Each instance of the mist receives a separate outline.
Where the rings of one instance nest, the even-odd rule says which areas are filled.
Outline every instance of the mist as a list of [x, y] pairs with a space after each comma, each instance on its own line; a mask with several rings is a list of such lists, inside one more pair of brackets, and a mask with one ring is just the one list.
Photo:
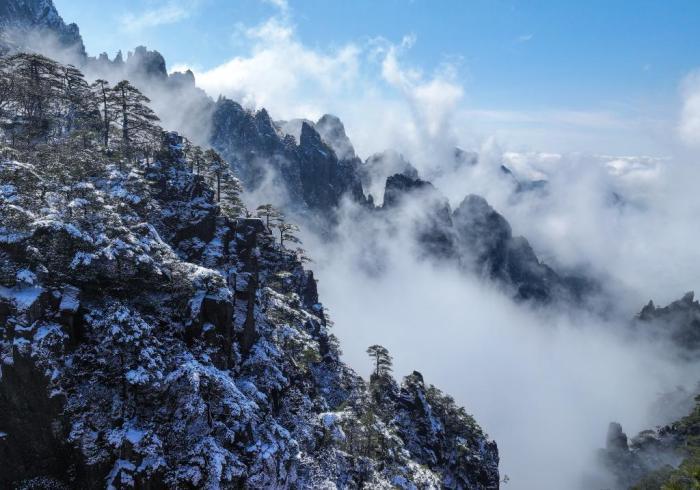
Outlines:
[[[316, 118], [331, 111], [343, 120], [360, 157], [394, 147], [455, 206], [469, 193], [481, 194], [513, 225], [514, 234], [526, 236], [541, 259], [559, 270], [576, 271], [603, 282], [615, 309], [604, 318], [599, 312], [576, 309], [568, 311], [518, 304], [495, 285], [447, 265], [421, 260], [413, 247], [411, 212], [405, 213], [390, 225], [348, 205], [342, 209], [335, 239], [315, 234], [302, 215], [303, 241], [310, 255], [322, 302], [329, 310], [347, 362], [365, 376], [371, 371], [366, 346], [379, 343], [391, 350], [397, 380], [415, 369], [423, 373], [425, 379], [453, 396], [499, 444], [502, 474], [511, 477], [507, 489], [605, 488], [610, 483], [596, 462], [596, 449], [604, 446], [608, 422], [619, 421], [629, 435], [668, 421], [666, 415], [651, 410], [660, 396], [678, 386], [694, 391], [699, 367], [681, 363], [669, 346], [629, 334], [628, 323], [650, 298], [663, 305], [696, 287], [700, 269], [696, 250], [700, 201], [696, 189], [700, 176], [696, 155], [700, 92], [697, 73], [679, 82], [678, 142], [669, 131], [671, 155], [608, 155], [603, 148], [591, 147], [587, 153], [558, 153], [547, 147], [524, 150], [510, 140], [483, 134], [464, 118], [465, 91], [449, 63], [429, 75], [403, 65], [401, 55], [417, 41], [409, 36], [396, 43], [376, 38], [363, 45], [348, 44], [328, 54], [303, 46], [285, 20], [275, 19], [246, 32], [256, 43], [249, 57], [240, 57], [197, 76], [207, 93], [186, 84], [137, 77], [137, 85], [147, 94], [166, 128], [180, 131], [196, 143], [207, 145], [213, 99], [223, 93], [251, 108], [266, 106], [275, 119]], [[285, 202], [272, 175], [247, 197], [251, 207], [264, 202]], [[114, 82], [131, 75], [124, 68], [85, 66], [87, 79], [102, 77]], [[501, 172], [505, 164], [519, 182], [547, 180], [545, 191], [517, 192], [515, 180]], [[477, 165], [454, 164], [454, 150], [457, 145], [479, 153]], [[63, 61], [69, 55], [49, 46], [50, 40], [40, 49]], [[384, 182], [371, 182], [371, 188], [382, 190]], [[378, 71], [381, 84], [370, 77]]]
[[666, 347], [642, 338], [631, 338], [623, 317], [605, 321], [593, 313], [582, 311], [557, 311], [515, 303], [500, 290], [485, 281], [457, 272], [454, 268], [417, 259], [412, 246], [408, 223], [387, 229], [380, 220], [359, 218], [356, 210], [349, 209], [343, 222], [341, 237], [332, 243], [318, 241], [312, 234], [305, 236], [324, 305], [328, 308], [347, 361], [367, 377], [372, 366], [364, 350], [375, 342], [386, 346], [394, 357], [394, 371], [397, 379], [418, 369], [427, 381], [448, 392], [469, 411], [499, 445], [502, 475], [509, 475], [508, 488], [528, 489], [591, 488], [604, 488], [609, 483], [596, 460], [596, 449], [604, 447], [607, 424], [615, 419], [630, 433], [667, 422], [661, 414], [649, 412], [658, 397], [676, 385], [692, 390], [697, 381], [688, 365], [676, 362]]
[[[342, 211], [334, 240], [314, 233], [307, 222], [302, 237], [318, 281], [321, 300], [329, 310], [347, 362], [366, 377], [371, 369], [366, 347], [379, 342], [392, 352], [397, 380], [415, 369], [466, 408], [499, 445], [502, 475], [509, 475], [508, 489], [570, 489], [611, 488], [614, 482], [600, 467], [596, 451], [604, 446], [608, 422], [619, 421], [628, 434], [669, 422], [674, 415], [653, 409], [661, 396], [679, 386], [694, 393], [698, 366], [682, 363], [671, 346], [630, 334], [629, 323], [649, 299], [664, 305], [696, 287], [700, 271], [695, 249], [700, 201], [694, 188], [700, 176], [693, 147], [698, 141], [698, 76], [692, 74], [679, 84], [679, 122], [652, 128], [668, 154], [615, 154], [610, 148], [648, 148], [648, 128], [639, 128], [615, 115], [598, 112], [553, 112], [539, 115], [551, 132], [529, 131], [537, 136], [527, 147], [507, 133], [492, 132], [471, 117], [479, 112], [465, 105], [468, 92], [459, 81], [457, 66], [445, 64], [431, 74], [407, 65], [401, 57], [417, 41], [409, 35], [396, 44], [382, 38], [325, 51], [303, 45], [286, 19], [275, 18], [245, 32], [254, 45], [249, 54], [197, 75], [210, 95], [224, 93], [252, 108], [267, 107], [275, 119], [307, 118], [314, 121], [325, 112], [339, 115], [361, 159], [390, 147], [402, 155], [456, 207], [469, 192], [481, 195], [512, 224], [514, 234], [526, 236], [540, 259], [560, 271], [580, 273], [601, 283], [613, 309], [606, 312], [535, 307], [515, 303], [508, 294], [485, 280], [418, 258], [411, 233], [413, 216], [410, 211], [388, 224], [348, 205]], [[271, 178], [250, 197], [252, 205], [280, 199]], [[454, 161], [455, 146], [478, 154], [477, 164]], [[561, 152], [567, 138], [585, 142], [586, 152]], [[517, 185], [536, 180], [547, 181], [543, 190], [520, 192]], [[385, 173], [378, 171], [382, 179], [368, 183], [374, 198], [382, 196]], [[603, 132], [624, 135], [624, 141], [607, 144], [616, 139]], [[513, 172], [505, 176], [502, 164]], [[503, 112], [492, 117], [511, 117]]]

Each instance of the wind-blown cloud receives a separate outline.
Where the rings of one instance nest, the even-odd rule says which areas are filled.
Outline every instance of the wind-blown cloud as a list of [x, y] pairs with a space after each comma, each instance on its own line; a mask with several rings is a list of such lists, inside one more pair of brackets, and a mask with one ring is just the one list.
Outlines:
[[341, 117], [361, 157], [391, 147], [413, 154], [414, 163], [420, 167], [423, 161], [433, 161], [436, 149], [453, 147], [457, 140], [452, 123], [452, 117], [463, 98], [464, 89], [457, 81], [457, 67], [453, 64], [443, 62], [435, 73], [427, 74], [404, 63], [402, 59], [416, 39], [408, 35], [396, 44], [382, 38], [347, 43], [327, 49], [309, 47], [300, 41], [294, 25], [286, 15], [272, 17], [258, 26], [237, 29], [237, 35], [249, 43], [250, 51], [210, 70], [194, 70], [199, 85], [214, 97], [223, 94], [250, 108], [266, 107], [276, 119], [308, 118], [313, 120], [325, 113], [334, 113]]
[[323, 103], [329, 97], [338, 96], [355, 82], [358, 74], [359, 50], [355, 45], [349, 44], [327, 53], [308, 49], [297, 40], [293, 26], [282, 19], [273, 18], [258, 26], [241, 30], [241, 34], [252, 43], [250, 56], [239, 56], [211, 70], [196, 73], [199, 85], [212, 95], [223, 94], [240, 101], [248, 107], [266, 107], [277, 117], [286, 118], [316, 116], [321, 115]]
[[280, 10], [280, 11], [285, 12], [289, 10], [289, 7], [288, 0], [263, 0], [264, 2], [272, 5]]
[[682, 88], [683, 104], [679, 129], [682, 140], [691, 146], [700, 146], [700, 69], [686, 76], [682, 84]]
[[172, 0], [162, 5], [139, 12], [129, 12], [123, 15], [120, 20], [121, 25], [126, 31], [135, 32], [158, 26], [178, 23], [190, 17], [191, 13], [197, 6], [199, 0], [188, 0], [184, 1]]
[[[410, 35], [395, 43], [383, 38], [351, 42], [325, 49], [304, 45], [288, 15], [282, 15], [237, 31], [250, 50], [211, 70], [195, 70], [199, 85], [214, 97], [222, 93], [252, 108], [266, 107], [275, 119], [316, 118], [327, 111], [340, 115], [361, 157], [390, 146], [398, 149], [425, 174], [444, 165], [455, 145], [472, 143], [480, 152], [479, 165], [448, 170], [434, 182], [455, 205], [469, 192], [482, 194], [511, 221], [515, 233], [528, 236], [537, 252], [549, 263], [566, 268], [585, 267], [588, 274], [610, 278], [609, 285], [624, 291], [612, 298], [628, 320], [651, 297], [661, 304], [678, 297], [700, 277], [694, 246], [700, 238], [691, 234], [700, 202], [692, 198], [697, 177], [690, 167], [664, 158], [610, 155], [597, 146], [605, 137], [634, 146], [649, 122], [605, 110], [522, 110], [486, 109], [468, 105], [468, 90], [460, 80], [458, 64], [446, 64], [429, 73], [408, 62], [415, 37]], [[409, 238], [393, 236], [363, 220], [342, 219], [339, 244], [317, 243], [318, 237], [306, 236], [304, 241], [314, 259], [322, 298], [330, 309], [351, 365], [361, 368], [366, 346], [380, 341], [393, 350], [398, 374], [419, 368], [430, 381], [452, 392], [500, 442], [505, 470], [518, 488], [575, 488], [583, 469], [593, 467], [594, 448], [604, 445], [606, 423], [616, 418], [632, 431], [649, 425], [644, 409], [664, 387], [695, 380], [683, 379], [684, 369], [661, 358], [656, 345], [631, 343], [619, 335], [622, 321], [602, 322], [586, 315], [575, 319], [548, 316], [514, 304], [479, 281], [416, 260], [405, 249]], [[548, 180], [547, 193], [513, 196], [513, 186], [506, 185], [499, 165], [508, 163], [520, 178]], [[385, 272], [377, 278], [364, 274], [358, 262], [366, 261], [368, 242], [378, 242]], [[694, 126], [694, 84], [689, 80], [682, 128]], [[547, 145], [573, 139], [588, 152], [570, 153]], [[506, 126], [513, 130], [493, 137], [492, 129]], [[486, 135], [470, 140], [477, 128]], [[652, 374], [639, 380], [638, 371]]]

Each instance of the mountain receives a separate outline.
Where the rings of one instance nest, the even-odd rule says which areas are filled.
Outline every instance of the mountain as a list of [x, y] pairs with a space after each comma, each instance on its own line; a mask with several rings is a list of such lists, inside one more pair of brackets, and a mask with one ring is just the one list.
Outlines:
[[700, 487], [700, 395], [695, 398], [696, 405], [688, 415], [670, 424], [651, 430], [642, 431], [630, 441], [618, 423], [611, 423], [608, 432], [606, 448], [600, 451], [599, 457], [604, 466], [613, 476], [616, 489], [658, 490], [669, 489], [692, 489]]
[[366, 202], [357, 170], [359, 162], [355, 159], [347, 160], [339, 159], [334, 149], [326, 142], [312, 125], [304, 121], [301, 124], [298, 143], [293, 135], [282, 132], [264, 108], [254, 113], [244, 109], [236, 102], [223, 98], [217, 102], [213, 117], [211, 143], [227, 160], [240, 175], [245, 185], [250, 189], [256, 189], [271, 181], [276, 191], [283, 190], [287, 195], [277, 197], [277, 204], [294, 210], [315, 212], [329, 218], [345, 196], [362, 205]]
[[[157, 127], [140, 91], [126, 82], [111, 91], [110, 97], [130, 97], [112, 106], [118, 116], [110, 120], [89, 109], [100, 102], [101, 87], [90, 87], [80, 73], [39, 55], [25, 54], [3, 59], [2, 84], [8, 86], [2, 116], [13, 123], [0, 131], [0, 405], [0, 485], [4, 488], [399, 488], [498, 489], [498, 448], [465, 410], [415, 372], [396, 384], [387, 352], [368, 383], [343, 363], [312, 272], [303, 268], [303, 251], [287, 246], [294, 242], [293, 225], [279, 218], [249, 219], [235, 173], [214, 153], [199, 162], [184, 137]], [[290, 163], [306, 205], [317, 210], [336, 203], [336, 186], [347, 178], [334, 152], [310, 125], [302, 125], [299, 145], [279, 135], [266, 112], [250, 113], [223, 99], [218, 107], [250, 154], [292, 159]], [[71, 84], [55, 84], [54, 74], [70, 73]], [[30, 114], [26, 97], [38, 98]], [[32, 94], [21, 89], [30, 84], [38, 89]], [[104, 128], [115, 136], [105, 141]]]
[[452, 262], [465, 272], [496, 281], [518, 300], [532, 300], [538, 302], [565, 301], [577, 304], [598, 292], [598, 284], [584, 277], [560, 275], [538, 259], [526, 238], [512, 235], [511, 226], [505, 218], [493, 209], [483, 197], [476, 195], [467, 195], [454, 212], [445, 197], [430, 183], [417, 178], [412, 178], [405, 173], [391, 176], [387, 179], [382, 210], [397, 208], [405, 202], [419, 202], [423, 212], [413, 224], [417, 241], [427, 257]]
[[[696, 488], [700, 486], [700, 386], [694, 393], [680, 388], [661, 397], [658, 404], [658, 414], [667, 417], [671, 413], [676, 420], [653, 429], [644, 430], [631, 439], [624, 433], [620, 424], [614, 422], [610, 424], [605, 448], [599, 452], [599, 460], [613, 477], [615, 488], [628, 489], [660, 490], [670, 488]], [[700, 303], [694, 299], [694, 292], [688, 292], [680, 299], [664, 307], [656, 307], [651, 300], [634, 319], [631, 326], [636, 335], [652, 336], [654, 340], [667, 346], [670, 354], [678, 357], [681, 362], [696, 361], [700, 352]]]
[[[299, 216], [307, 225], [327, 236], [331, 235], [337, 219], [336, 213], [345, 198], [368, 209], [375, 209], [374, 198], [380, 197], [391, 176], [401, 174], [419, 181], [417, 170], [398, 153], [390, 150], [370, 156], [364, 163], [359, 159], [340, 119], [327, 113], [317, 121], [297, 120], [274, 122], [265, 109], [253, 112], [224, 97], [215, 102], [197, 87], [192, 72], [168, 74], [165, 61], [160, 53], [139, 46], [123, 60], [120, 52], [113, 61], [105, 53], [96, 58], [86, 57], [81, 63], [93, 76], [115, 81], [127, 78], [151, 97], [154, 108], [171, 127], [189, 135], [201, 144], [211, 144], [237, 172], [246, 188], [253, 191], [291, 215]], [[485, 210], [473, 206], [476, 196], [469, 196], [455, 212], [459, 223], [447, 222], [442, 204], [434, 217], [430, 208], [423, 213], [427, 223], [417, 224], [424, 239], [435, 233], [424, 254], [441, 260], [450, 255], [463, 269], [501, 282], [519, 298], [546, 301], [559, 298], [578, 300], [597, 289], [591, 280], [577, 277], [563, 277], [538, 259], [526, 239], [510, 237], [510, 226], [503, 217], [481, 224], [475, 214]], [[4, 16], [13, 24], [39, 25], [58, 33], [71, 28], [65, 26], [50, 0], [26, 2], [14, 0]], [[444, 163], [448, 166], [478, 165], [478, 155], [455, 147], [453, 161]], [[540, 183], [518, 183], [518, 191], [540, 188]], [[498, 229], [490, 230], [489, 224], [498, 225]]]
[[42, 52], [49, 48], [72, 53], [79, 58], [84, 58], [86, 54], [85, 47], [77, 25], [73, 23], [66, 25], [54, 6], [52, 0], [3, 0], [0, 4], [0, 54], [15, 51], [28, 49]]
[[669, 341], [680, 351], [682, 356], [688, 358], [697, 358], [700, 354], [700, 302], [694, 299], [694, 292], [688, 292], [680, 299], [664, 307], [656, 307], [651, 299], [636, 318], [635, 327], [639, 333], [653, 336], [658, 339]]
[[[390, 150], [370, 156], [364, 163], [358, 159], [340, 121], [336, 116], [325, 115], [316, 123], [304, 120], [273, 122], [266, 110], [248, 111], [233, 101], [223, 98], [217, 102], [212, 125], [212, 145], [231, 163], [247, 188], [261, 192], [282, 209], [300, 212], [326, 232], [333, 227], [335, 215], [344, 197], [367, 209], [387, 216], [408, 200], [419, 202], [424, 208], [419, 220], [412, 223], [425, 257], [439, 260], [450, 259], [458, 263], [463, 271], [498, 281], [519, 299], [546, 302], [557, 300], [579, 302], [598, 291], [598, 285], [585, 277], [561, 275], [540, 261], [525, 237], [513, 237], [509, 223], [480, 196], [467, 196], [453, 214], [447, 201], [431, 183], [420, 179], [415, 168], [398, 153]], [[382, 206], [377, 207], [368, 189], [381, 179], [386, 179]], [[461, 159], [467, 161], [466, 153], [460, 150]], [[346, 158], [338, 158], [339, 151]]]

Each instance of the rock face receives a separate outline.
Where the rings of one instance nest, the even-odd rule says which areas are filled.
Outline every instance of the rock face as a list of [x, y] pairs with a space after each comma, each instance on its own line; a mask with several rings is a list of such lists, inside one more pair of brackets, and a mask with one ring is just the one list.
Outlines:
[[[287, 194], [284, 204], [291, 208], [329, 214], [337, 208], [342, 198], [346, 196], [358, 203], [366, 203], [356, 169], [357, 161], [339, 159], [332, 147], [325, 142], [317, 130], [305, 121], [301, 125], [298, 145], [292, 135], [282, 133], [264, 109], [254, 113], [245, 110], [239, 104], [227, 99], [220, 99], [216, 105], [213, 122], [212, 145], [228, 160], [241, 176], [244, 183], [249, 189], [259, 188], [269, 178]], [[328, 117], [321, 125], [330, 131], [331, 123]]]
[[384, 202], [381, 209], [391, 221], [392, 215], [402, 206], [418, 202], [418, 213], [411, 213], [413, 226], [416, 239], [422, 254], [427, 258], [439, 260], [456, 259], [456, 243], [453, 229], [452, 212], [448, 202], [431, 183], [418, 179], [414, 179], [404, 174], [396, 174], [387, 179], [384, 194]]
[[468, 195], [453, 212], [450, 208], [449, 203], [429, 182], [412, 178], [404, 174], [398, 174], [387, 178], [383, 210], [395, 208], [407, 199], [418, 202], [422, 210], [414, 224], [416, 237], [425, 254], [429, 257], [456, 262], [463, 270], [495, 280], [511, 291], [517, 299], [547, 302], [555, 299], [578, 302], [586, 295], [595, 291], [596, 285], [582, 278], [561, 276], [540, 261], [525, 238], [514, 236], [507, 220], [490, 206], [483, 197], [475, 195]]
[[[700, 432], [700, 404], [695, 407], [691, 414], [671, 424], [651, 430], [644, 430], [629, 441], [619, 423], [611, 423], [608, 431], [606, 447], [599, 452], [599, 459], [604, 467], [609, 471], [613, 478], [614, 489], [630, 489], [695, 488], [699, 482], [698, 478], [700, 467], [700, 446], [696, 437]], [[700, 398], [695, 399], [700, 403]]]
[[[674, 391], [663, 395], [658, 402], [657, 415], [679, 420], [653, 429], [645, 430], [629, 440], [619, 423], [611, 423], [608, 430], [606, 446], [599, 454], [600, 461], [612, 476], [616, 489], [641, 489], [696, 488], [700, 483], [700, 398], [697, 390], [688, 392], [680, 387]], [[682, 361], [695, 361], [698, 357], [698, 330], [700, 326], [700, 304], [694, 298], [694, 292], [688, 292], [680, 299], [664, 307], [656, 307], [651, 300], [634, 319], [633, 326], [637, 334], [653, 336], [660, 341], [667, 342], [674, 353], [679, 352]]]
[[356, 158], [355, 150], [350, 140], [346, 134], [344, 125], [338, 117], [330, 114], [325, 114], [317, 121], [314, 127], [321, 137], [334, 151], [339, 160], [351, 160]]
[[664, 307], [656, 307], [651, 300], [641, 311], [636, 320], [636, 327], [642, 332], [650, 334], [658, 338], [670, 340], [680, 351], [684, 357], [693, 358], [700, 356], [700, 303], [694, 299], [694, 292], [689, 292], [680, 299]]
[[396, 174], [400, 174], [414, 180], [419, 179], [418, 171], [398, 152], [391, 150], [387, 150], [380, 153], [376, 153], [366, 159], [359, 169], [360, 177], [363, 187], [367, 193], [371, 195], [378, 201], [383, 199], [383, 188], [388, 178]]
[[498, 213], [480, 196], [468, 195], [453, 214], [454, 227], [458, 240], [462, 266], [515, 287], [517, 297], [521, 299], [534, 299], [540, 301], [546, 301], [560, 295], [570, 295], [576, 299], [580, 293], [564, 278], [559, 277], [551, 268], [540, 262], [525, 237], [514, 237], [509, 224], [505, 218]]
[[[332, 216], [344, 196], [371, 209], [379, 210], [390, 221], [398, 221], [398, 217], [390, 216], [411, 200], [420, 209], [411, 220], [422, 255], [429, 258], [456, 261], [463, 270], [496, 280], [511, 290], [517, 299], [544, 302], [559, 299], [576, 302], [595, 291], [596, 285], [584, 278], [561, 276], [545, 264], [541, 263], [524, 237], [513, 237], [509, 223], [480, 196], [468, 195], [453, 213], [447, 201], [432, 184], [419, 178], [416, 169], [398, 153], [389, 151], [373, 155], [363, 163], [357, 158], [339, 118], [325, 114], [317, 123], [302, 120], [274, 123], [264, 109], [252, 114], [233, 101], [220, 99], [214, 114], [212, 144], [231, 162], [249, 189], [257, 189], [269, 185], [268, 191], [283, 189], [286, 195], [276, 203], [284, 208], [304, 211], [316, 218]], [[374, 208], [373, 188], [379, 180], [385, 183], [382, 208]], [[455, 158], [463, 165], [476, 163], [472, 154], [456, 149]]]
[[[304, 269], [297, 253], [282, 246], [262, 220], [228, 215], [214, 196], [211, 174], [194, 175], [181, 135], [164, 132], [154, 157], [124, 162], [95, 144], [98, 134], [73, 147], [59, 139], [65, 160], [60, 172], [43, 174], [44, 192], [38, 192], [31, 179], [43, 171], [42, 147], [24, 146], [14, 153], [21, 162], [0, 159], [0, 398], [0, 487], [5, 488], [412, 488], [497, 489], [499, 480], [497, 448], [469, 415], [415, 373], [399, 389], [392, 378], [381, 386], [366, 382], [343, 363], [312, 273]], [[314, 207], [329, 205], [338, 196], [329, 189], [338, 178], [336, 156], [311, 127], [302, 128], [300, 145], [280, 141], [266, 113], [257, 113], [239, 126], [241, 138], [253, 137], [310, 163], [317, 170], [312, 177], [297, 167], [301, 192]], [[89, 172], [83, 172], [79, 161], [89, 161]], [[66, 198], [66, 188], [81, 196]], [[316, 178], [313, 190], [303, 187]]]
[[[469, 459], [460, 457], [460, 452], [468, 448], [473, 452], [482, 440], [473, 420], [468, 416], [464, 415], [454, 418], [453, 401], [432, 386], [426, 387], [422, 375], [416, 371], [403, 379], [395, 406], [397, 424], [402, 438], [420, 463], [430, 467], [441, 461], [446, 468], [442, 483], [443, 488], [498, 488], [499, 482], [493, 470], [498, 467], [499, 458], [496, 445], [490, 441], [482, 450], [480, 459]], [[460, 434], [456, 439], [447, 434]]]
[[50, 41], [57, 44], [54, 48], [70, 51], [78, 57], [84, 59], [86, 55], [84, 44], [77, 25], [73, 23], [66, 25], [56, 9], [52, 0], [3, 0], [0, 4], [0, 53], [25, 49], [41, 50], [47, 47], [46, 43]]

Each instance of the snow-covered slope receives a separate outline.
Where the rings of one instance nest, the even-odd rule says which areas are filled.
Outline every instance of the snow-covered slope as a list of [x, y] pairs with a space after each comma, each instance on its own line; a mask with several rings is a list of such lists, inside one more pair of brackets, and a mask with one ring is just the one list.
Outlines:
[[[213, 189], [217, 178], [192, 160], [189, 143], [176, 133], [161, 133], [158, 140], [122, 153], [128, 140], [106, 147], [90, 113], [66, 111], [75, 98], [49, 95], [43, 102], [54, 111], [40, 119], [49, 123], [18, 125], [0, 155], [0, 487], [81, 488], [499, 488], [498, 449], [466, 412], [415, 372], [398, 385], [386, 372], [367, 383], [340, 360], [340, 350], [319, 297], [313, 273], [302, 266], [302, 253], [283, 244], [265, 221], [230, 212]], [[23, 121], [20, 104], [10, 103], [8, 117]], [[31, 57], [21, 62], [50, 64], [42, 58]], [[82, 102], [93, 96], [86, 86]], [[64, 114], [79, 114], [69, 121]]]

